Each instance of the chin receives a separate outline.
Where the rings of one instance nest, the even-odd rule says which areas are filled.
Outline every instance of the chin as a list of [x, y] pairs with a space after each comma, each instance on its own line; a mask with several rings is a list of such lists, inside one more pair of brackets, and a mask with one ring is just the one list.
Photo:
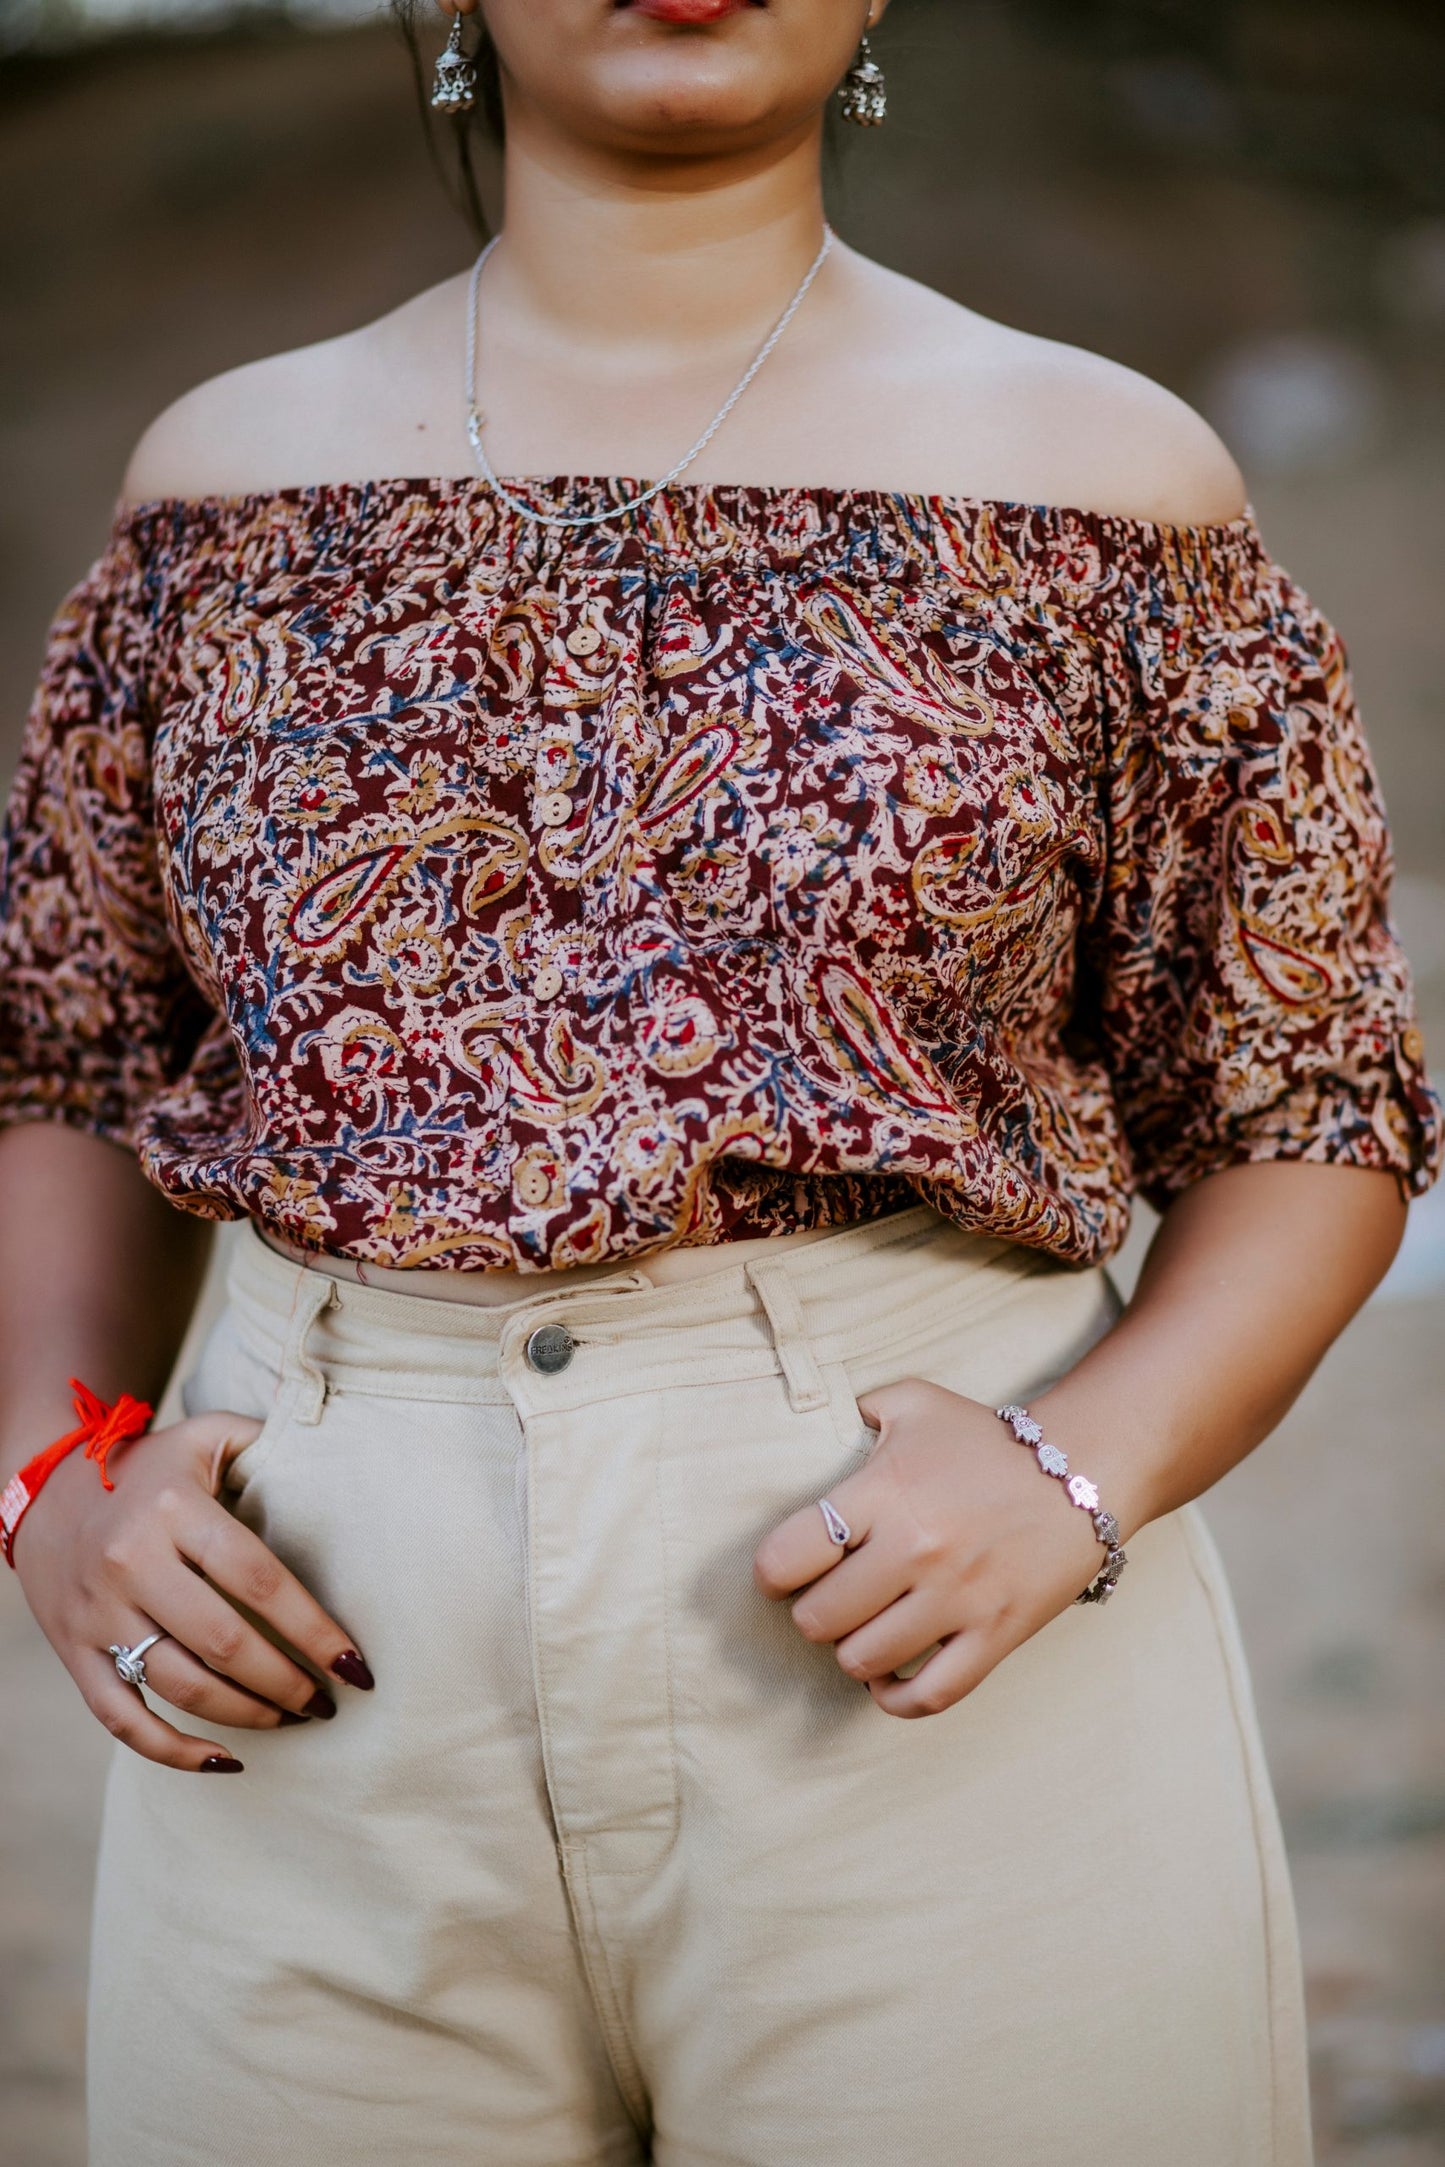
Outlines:
[[[787, 114], [797, 94], [797, 81], [770, 10], [750, 0], [637, 0], [613, 11], [614, 35], [599, 58], [598, 86], [613, 118], [635, 138], [655, 139], [660, 149], [684, 138], [701, 154], [749, 137]], [[721, 4], [727, 12], [692, 17], [671, 10]]]
[[[634, 152], [714, 157], [786, 136], [824, 104], [851, 51], [846, 37], [833, 54], [839, 0], [496, 0], [488, 15], [509, 72], [525, 102], [597, 144]], [[820, 22], [835, 34], [819, 38]]]
[[604, 132], [615, 133], [634, 147], [671, 151], [683, 146], [701, 156], [714, 155], [782, 131], [776, 107], [767, 87], [736, 80], [713, 80], [698, 72], [668, 70], [608, 83], [598, 118]]

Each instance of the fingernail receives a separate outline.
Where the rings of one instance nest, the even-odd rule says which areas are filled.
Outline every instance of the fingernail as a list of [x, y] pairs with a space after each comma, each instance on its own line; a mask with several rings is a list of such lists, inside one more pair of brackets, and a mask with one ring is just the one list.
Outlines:
[[305, 1705], [302, 1719], [313, 1717], [323, 1720], [330, 1720], [337, 1712], [336, 1705], [327, 1692], [319, 1687]]
[[230, 1773], [243, 1772], [244, 1764], [233, 1758], [222, 1756], [213, 1756], [202, 1762], [198, 1772], [205, 1773]]
[[300, 1713], [288, 1710], [281, 1710], [279, 1716], [279, 1726], [292, 1726], [306, 1723], [309, 1719], [305, 1713]]
[[374, 1689], [375, 1680], [368, 1666], [358, 1652], [349, 1648], [336, 1657], [330, 1667], [333, 1673], [352, 1686], [365, 1691]]

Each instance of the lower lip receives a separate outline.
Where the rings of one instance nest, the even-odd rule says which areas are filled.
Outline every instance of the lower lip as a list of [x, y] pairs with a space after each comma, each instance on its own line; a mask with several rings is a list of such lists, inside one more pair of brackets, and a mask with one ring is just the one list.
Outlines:
[[629, 11], [659, 21], [690, 25], [704, 25], [714, 23], [746, 9], [754, 0], [630, 0]]

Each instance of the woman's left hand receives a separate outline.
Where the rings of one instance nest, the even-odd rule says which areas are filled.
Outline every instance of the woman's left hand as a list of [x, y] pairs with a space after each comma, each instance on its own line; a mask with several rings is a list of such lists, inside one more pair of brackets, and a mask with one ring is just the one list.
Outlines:
[[[794, 1597], [792, 1618], [806, 1640], [834, 1645], [838, 1664], [889, 1714], [908, 1718], [940, 1713], [967, 1695], [1000, 1661], [1074, 1601], [1104, 1562], [1088, 1514], [1072, 1506], [1060, 1483], [1048, 1479], [990, 1408], [934, 1384], [910, 1378], [863, 1397], [858, 1406], [880, 1439], [866, 1465], [828, 1493], [851, 1534], [846, 1553], [833, 1542], [819, 1507], [810, 1504], [769, 1533], [756, 1552], [755, 1575], [762, 1592], [776, 1601]], [[937, 1651], [907, 1680], [896, 1674], [936, 1645]]]

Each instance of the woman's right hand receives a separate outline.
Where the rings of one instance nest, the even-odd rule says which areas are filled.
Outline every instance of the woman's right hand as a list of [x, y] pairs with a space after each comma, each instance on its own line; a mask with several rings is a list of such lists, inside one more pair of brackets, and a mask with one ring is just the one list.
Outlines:
[[[95, 1715], [117, 1739], [146, 1758], [184, 1771], [239, 1772], [241, 1765], [225, 1746], [180, 1731], [148, 1708], [139, 1690], [123, 1683], [107, 1650], [112, 1644], [130, 1647], [156, 1631], [165, 1635], [144, 1656], [148, 1684], [160, 1698], [199, 1722], [258, 1729], [335, 1714], [335, 1704], [313, 1671], [369, 1690], [372, 1676], [348, 1637], [265, 1545], [217, 1500], [229, 1463], [258, 1435], [261, 1425], [246, 1416], [217, 1412], [191, 1417], [128, 1444], [111, 1457], [114, 1492], [105, 1491], [94, 1466], [76, 1451], [56, 1469], [16, 1530], [14, 1560], [33, 1613]], [[248, 1620], [239, 1603], [303, 1660], [295, 1660]]]

